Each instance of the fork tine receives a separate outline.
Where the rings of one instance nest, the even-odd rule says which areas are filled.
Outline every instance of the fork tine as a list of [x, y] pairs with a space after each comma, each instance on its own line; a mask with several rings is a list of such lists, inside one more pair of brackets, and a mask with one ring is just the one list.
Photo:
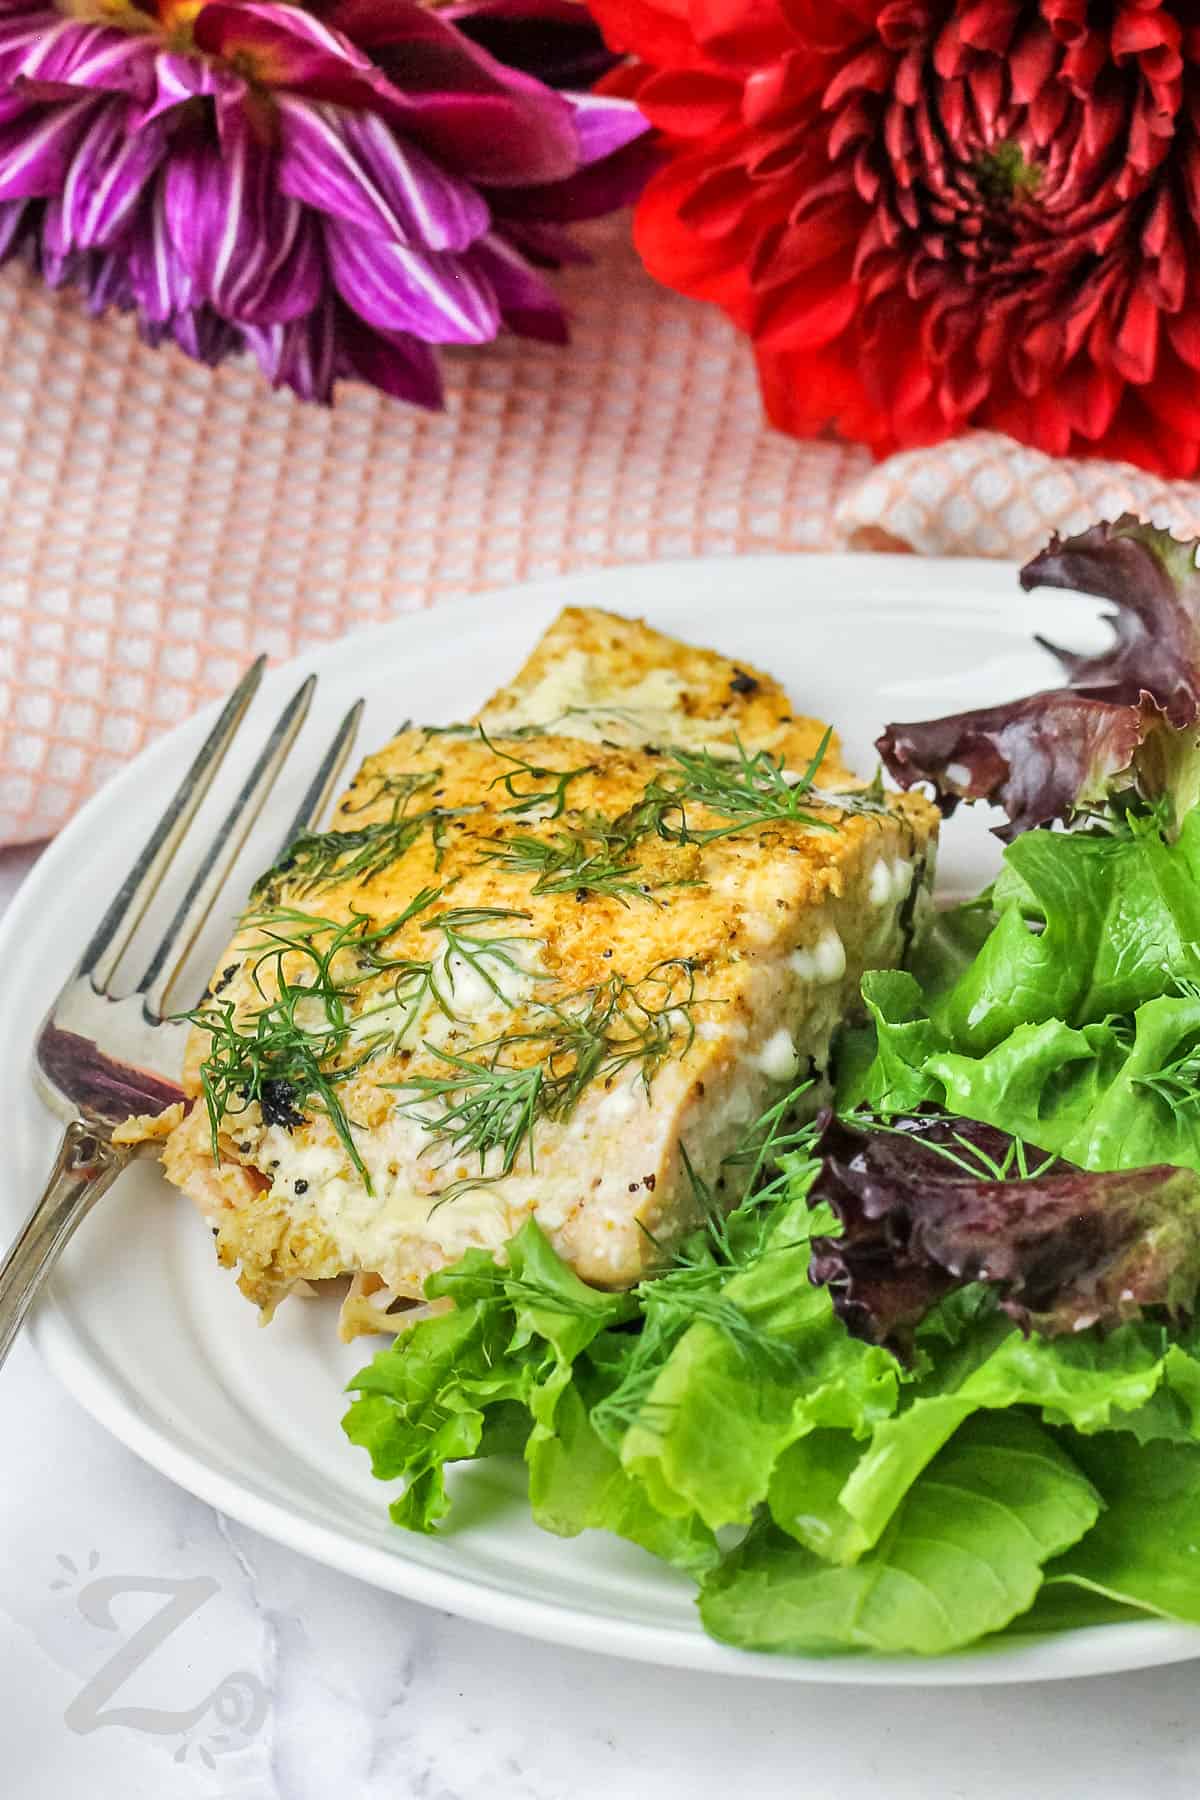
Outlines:
[[219, 768], [262, 679], [267, 659], [261, 655], [247, 670], [227, 700], [215, 724], [125, 880], [111, 902], [82, 957], [76, 974], [89, 977], [95, 990], [104, 993], [131, 938], [151, 902]]
[[281, 858], [299, 836], [316, 828], [327, 811], [354, 743], [365, 702], [360, 698], [354, 703], [345, 716], [326, 754], [322, 760], [280, 845], [277, 857]]
[[307, 716], [317, 677], [311, 674], [288, 702], [242, 787], [221, 824], [136, 988], [142, 996], [144, 1017], [153, 1024], [161, 1017], [163, 1002], [227, 878], [265, 802]]

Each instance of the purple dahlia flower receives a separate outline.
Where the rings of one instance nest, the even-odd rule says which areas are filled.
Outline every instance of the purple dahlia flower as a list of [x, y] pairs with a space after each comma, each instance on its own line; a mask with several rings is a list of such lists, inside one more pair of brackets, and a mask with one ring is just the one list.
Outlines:
[[413, 0], [320, 0], [307, 7], [256, 0], [0, 0], [0, 257], [24, 250], [51, 285], [80, 285], [92, 310], [132, 309], [148, 341], [170, 340], [209, 364], [248, 348], [273, 383], [326, 402], [338, 377], [363, 380], [401, 399], [436, 407], [442, 396], [432, 345], [486, 343], [503, 329], [559, 343], [567, 336], [562, 308], [540, 271], [577, 255], [562, 227], [633, 199], [646, 172], [645, 120], [631, 103], [582, 91], [606, 65], [600, 40], [577, 0], [486, 0], [434, 10]]

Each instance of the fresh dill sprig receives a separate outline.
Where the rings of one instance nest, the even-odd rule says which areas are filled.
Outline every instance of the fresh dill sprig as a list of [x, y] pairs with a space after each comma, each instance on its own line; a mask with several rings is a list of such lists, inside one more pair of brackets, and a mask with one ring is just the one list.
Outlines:
[[544, 1067], [540, 1062], [518, 1067], [459, 1056], [427, 1043], [425, 1047], [448, 1072], [442, 1075], [416, 1075], [395, 1086], [414, 1093], [420, 1101], [440, 1104], [440, 1112], [424, 1116], [409, 1106], [402, 1108], [432, 1135], [446, 1142], [455, 1154], [478, 1156], [482, 1176], [488, 1154], [499, 1149], [502, 1164], [494, 1179], [510, 1175], [523, 1145], [528, 1144], [533, 1168], [532, 1130], [541, 1107]]
[[424, 932], [441, 932], [446, 946], [444, 961], [448, 986], [453, 994], [455, 976], [449, 960], [454, 954], [471, 968], [498, 999], [508, 1004], [510, 1000], [487, 963], [498, 964], [516, 973], [527, 973], [510, 947], [521, 944], [527, 945], [532, 941], [527, 933], [515, 933], [478, 935], [479, 928], [509, 921], [529, 921], [528, 912], [509, 908], [464, 907], [447, 910], [421, 926]]
[[[545, 805], [551, 809], [545, 816], [550, 819], [559, 819], [566, 809], [569, 786], [574, 780], [594, 772], [596, 765], [589, 763], [569, 770], [557, 770], [532, 763], [498, 747], [489, 737], [484, 727], [479, 725], [479, 736], [495, 757], [513, 765], [511, 769], [496, 776], [489, 785], [492, 789], [501, 785], [515, 804], [502, 809], [505, 813], [523, 814]], [[522, 774], [535, 784], [522, 790], [517, 784]]]
[[475, 805], [453, 808], [436, 808], [410, 813], [393, 808], [393, 816], [359, 827], [299, 835], [276, 863], [259, 878], [250, 892], [253, 902], [277, 903], [284, 883], [295, 897], [302, 900], [349, 880], [363, 886], [404, 857], [428, 829], [434, 850], [434, 869], [440, 870], [445, 847], [447, 822], [482, 810]]
[[534, 896], [566, 892], [598, 893], [616, 897], [628, 905], [627, 895], [650, 897], [650, 887], [640, 878], [636, 863], [629, 860], [629, 845], [613, 834], [606, 820], [588, 820], [579, 829], [561, 829], [546, 840], [522, 835], [493, 842], [482, 852], [486, 860], [501, 863], [510, 873], [536, 875], [531, 891]]
[[387, 800], [392, 805], [388, 823], [394, 823], [407, 814], [410, 801], [417, 795], [433, 789], [442, 780], [444, 771], [440, 767], [429, 770], [392, 771], [382, 773], [370, 793], [356, 799], [354, 804], [343, 801], [341, 809], [346, 816], [354, 816]]
[[780, 1198], [795, 1190], [796, 1184], [820, 1167], [814, 1155], [819, 1129], [814, 1119], [799, 1119], [796, 1114], [801, 1101], [812, 1094], [815, 1076], [808, 1074], [750, 1124], [734, 1151], [723, 1160], [723, 1169], [749, 1169], [743, 1178], [744, 1198], [733, 1212], [721, 1220], [720, 1235], [713, 1234], [719, 1247], [733, 1261], [729, 1223], [755, 1214], [763, 1224], [770, 1224], [770, 1208]]
[[[718, 757], [709, 751], [667, 750], [675, 774], [650, 783], [640, 800], [616, 825], [630, 842], [652, 830], [670, 841], [703, 845], [761, 825], [782, 822], [822, 831], [837, 831], [838, 823], [805, 810], [805, 802], [846, 812], [880, 812], [887, 809], [881, 793], [874, 788], [828, 795], [814, 785], [833, 733], [826, 731], [806, 769], [796, 776], [788, 773], [783, 756], [764, 750], [750, 752], [736, 737], [734, 757]], [[687, 806], [702, 806], [727, 818], [729, 824], [694, 830], [687, 818]]]
[[1168, 1063], [1154, 1074], [1133, 1077], [1134, 1084], [1152, 1091], [1177, 1115], [1200, 1104], [1200, 1045], [1196, 1045]]
[[859, 1129], [865, 1128], [902, 1137], [949, 1162], [973, 1180], [1003, 1183], [1037, 1179], [1059, 1160], [1053, 1153], [1037, 1151], [1044, 1159], [1035, 1165], [1030, 1161], [1030, 1152], [1035, 1149], [1019, 1136], [1013, 1136], [1001, 1157], [995, 1157], [963, 1133], [954, 1131], [951, 1143], [941, 1143], [893, 1124], [889, 1115], [864, 1109], [844, 1115], [848, 1124]]
[[818, 1166], [812, 1155], [818, 1129], [815, 1122], [798, 1122], [797, 1111], [814, 1084], [808, 1076], [770, 1106], [747, 1129], [734, 1151], [722, 1161], [722, 1170], [744, 1170], [745, 1191], [738, 1205], [726, 1213], [711, 1185], [701, 1177], [681, 1140], [681, 1156], [703, 1223], [700, 1229], [682, 1242], [663, 1271], [640, 1283], [634, 1292], [642, 1318], [642, 1330], [623, 1356], [619, 1381], [592, 1409], [590, 1420], [613, 1449], [634, 1421], [652, 1429], [662, 1424], [662, 1409], [649, 1397], [663, 1365], [690, 1325], [704, 1320], [723, 1333], [747, 1360], [773, 1372], [794, 1367], [795, 1351], [757, 1325], [723, 1289], [730, 1279], [752, 1267], [766, 1255], [786, 1252], [797, 1245], [770, 1243], [780, 1208], [802, 1192]]
[[477, 928], [512, 919], [528, 920], [529, 914], [506, 908], [456, 908], [440, 913], [422, 924], [422, 932], [439, 933], [444, 941], [442, 951], [422, 957], [404, 956], [389, 963], [390, 986], [373, 1005], [356, 1013], [350, 1032], [355, 1042], [369, 1045], [373, 1053], [399, 1046], [429, 1000], [450, 1023], [463, 1023], [457, 1010], [455, 956], [471, 969], [504, 1004], [512, 1004], [489, 962], [539, 981], [547, 978], [535, 970], [526, 970], [510, 946], [537, 942], [524, 933], [482, 933]]
[[369, 1192], [372, 1186], [351, 1132], [351, 1122], [337, 1092], [375, 1053], [375, 1046], [354, 1047], [351, 997], [362, 984], [408, 963], [388, 956], [386, 945], [406, 924], [438, 899], [438, 889], [423, 889], [399, 915], [375, 926], [362, 914], [341, 923], [290, 908], [260, 912], [246, 920], [246, 929], [259, 933], [244, 955], [261, 1005], [248, 1022], [240, 1018], [237, 1002], [216, 997], [180, 1017], [207, 1033], [211, 1043], [199, 1070], [215, 1161], [221, 1162], [219, 1135], [224, 1122], [259, 1104], [266, 1111], [299, 1123], [306, 1108], [325, 1112]]
[[[1200, 980], [1186, 975], [1170, 972], [1170, 989], [1177, 997], [1195, 1000], [1200, 1000]], [[1184, 946], [1196, 961], [1200, 963], [1200, 944], [1190, 941]]]
[[[706, 1322], [721, 1332], [747, 1362], [774, 1373], [796, 1367], [795, 1350], [759, 1327], [724, 1289], [727, 1282], [769, 1253], [767, 1242], [777, 1215], [768, 1201], [779, 1198], [779, 1189], [748, 1193], [735, 1211], [723, 1217], [709, 1186], [701, 1181], [681, 1143], [685, 1168], [705, 1216], [705, 1225], [676, 1251], [671, 1266], [634, 1288], [643, 1327], [626, 1354], [617, 1383], [592, 1409], [591, 1422], [613, 1449], [634, 1421], [651, 1428], [662, 1422], [649, 1396], [664, 1364], [684, 1334], [696, 1323]], [[754, 1230], [740, 1233], [738, 1226], [752, 1220]]]
[[277, 895], [282, 879], [297, 898], [303, 899], [340, 882], [354, 880], [363, 885], [405, 855], [425, 830], [430, 815], [419, 813], [350, 829], [301, 834], [272, 868], [255, 883], [251, 896], [255, 901]]

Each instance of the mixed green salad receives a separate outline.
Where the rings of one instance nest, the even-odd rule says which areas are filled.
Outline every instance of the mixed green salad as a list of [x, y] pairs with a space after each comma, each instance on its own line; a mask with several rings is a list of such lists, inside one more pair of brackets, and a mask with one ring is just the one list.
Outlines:
[[989, 1638], [1156, 1615], [1200, 1624], [1200, 732], [1200, 583], [1194, 546], [1125, 518], [1053, 545], [1022, 572], [1024, 585], [1073, 587], [1113, 602], [1114, 646], [1100, 657], [1060, 656], [1067, 684], [1001, 707], [885, 730], [878, 747], [893, 778], [931, 783], [945, 812], [965, 798], [1005, 808], [1003, 872], [976, 901], [943, 914], [909, 970], [864, 978], [865, 1025], [844, 1033], [836, 1060], [836, 1103], [813, 1118], [809, 1083], [786, 1096], [749, 1132], [736, 1161], [741, 1203], [728, 1216], [701, 1190], [706, 1225], [676, 1249], [670, 1268], [627, 1294], [601, 1293], [578, 1280], [531, 1220], [509, 1244], [504, 1267], [479, 1250], [428, 1280], [427, 1295], [453, 1304], [411, 1327], [356, 1377], [345, 1429], [384, 1481], [404, 1483], [390, 1510], [398, 1525], [431, 1532], [448, 1514], [447, 1464], [499, 1454], [524, 1457], [532, 1518], [554, 1534], [607, 1529], [691, 1576], [706, 1631], [727, 1643], [764, 1651], [944, 1654]]

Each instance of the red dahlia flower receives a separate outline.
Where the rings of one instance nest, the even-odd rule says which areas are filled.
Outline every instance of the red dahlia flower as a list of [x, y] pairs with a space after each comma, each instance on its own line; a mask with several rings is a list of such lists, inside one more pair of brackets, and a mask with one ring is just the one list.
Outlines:
[[0, 255], [24, 250], [51, 285], [80, 284], [94, 312], [112, 305], [134, 310], [149, 341], [170, 337], [193, 356], [214, 363], [233, 350], [252, 350], [270, 379], [310, 399], [329, 400], [336, 377], [358, 378], [408, 401], [440, 403], [433, 344], [486, 342], [503, 329], [561, 342], [566, 328], [556, 296], [533, 265], [554, 266], [574, 252], [561, 226], [627, 202], [644, 179], [643, 119], [632, 103], [575, 91], [612, 62], [576, 0], [473, 0], [435, 12], [413, 0], [321, 0], [309, 7], [253, 0], [0, 0]]
[[652, 273], [683, 292], [717, 302], [754, 340], [767, 407], [776, 425], [805, 436], [833, 427], [880, 453], [939, 440], [970, 425], [992, 427], [1053, 453], [1106, 453], [1180, 476], [1200, 469], [1200, 9], [1193, 0], [592, 0], [612, 48], [635, 53], [641, 64], [613, 78], [665, 133], [674, 158], [652, 181], [638, 209], [637, 243]]

